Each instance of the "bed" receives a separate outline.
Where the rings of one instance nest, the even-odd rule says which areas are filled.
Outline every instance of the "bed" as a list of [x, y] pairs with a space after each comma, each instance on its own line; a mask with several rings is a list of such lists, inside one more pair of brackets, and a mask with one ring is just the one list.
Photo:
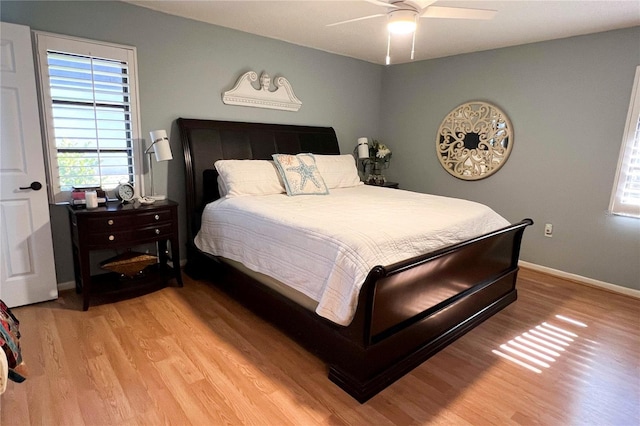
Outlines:
[[[452, 244], [385, 265], [374, 265], [364, 276], [363, 282], [359, 284], [353, 311], [343, 323], [318, 314], [299, 300], [283, 292], [237, 262], [222, 260], [199, 249], [195, 242], [203, 223], [203, 213], [207, 205], [219, 199], [218, 174], [213, 165], [216, 160], [241, 159], [270, 160], [273, 154], [312, 153], [322, 155], [339, 155], [338, 141], [333, 128], [323, 127], [234, 122], [179, 118], [177, 122], [183, 146], [186, 169], [187, 249], [186, 273], [195, 278], [208, 278], [221, 285], [233, 296], [262, 317], [276, 325], [328, 364], [328, 378], [361, 403], [369, 399], [450, 343], [516, 299], [516, 282], [519, 252], [524, 229], [533, 222], [528, 219]], [[433, 294], [445, 295], [434, 299]]]

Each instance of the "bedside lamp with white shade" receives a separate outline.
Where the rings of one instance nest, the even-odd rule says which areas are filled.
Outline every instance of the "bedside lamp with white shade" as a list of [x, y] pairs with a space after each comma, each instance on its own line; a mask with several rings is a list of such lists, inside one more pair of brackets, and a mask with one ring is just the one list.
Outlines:
[[363, 159], [368, 159], [369, 157], [369, 147], [368, 138], [364, 137], [360, 137], [357, 141], [358, 158], [362, 160]]
[[157, 162], [172, 160], [173, 158], [167, 134], [165, 130], [156, 130], [150, 132], [151, 145], [143, 153], [149, 155], [149, 165], [151, 189], [151, 194], [146, 197], [155, 200], [162, 200], [166, 199], [166, 195], [156, 195], [154, 190], [153, 167], [153, 161], [150, 154], [155, 154], [155, 158]]

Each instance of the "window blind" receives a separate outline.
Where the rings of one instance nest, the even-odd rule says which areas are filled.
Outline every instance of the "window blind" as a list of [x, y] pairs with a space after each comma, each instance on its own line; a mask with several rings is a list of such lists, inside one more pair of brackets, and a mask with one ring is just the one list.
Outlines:
[[134, 181], [132, 119], [128, 64], [124, 61], [101, 58], [47, 50], [47, 60], [55, 145], [57, 156], [58, 183], [60, 191], [69, 191], [78, 186], [99, 186], [106, 190], [111, 189], [123, 181], [130, 182]]
[[610, 205], [610, 211], [614, 214], [640, 218], [640, 66], [636, 68], [636, 74], [622, 144]]
[[624, 178], [624, 182], [621, 182], [621, 190], [620, 199], [621, 203], [640, 206], [640, 116], [636, 123], [635, 132], [628, 158], [626, 160], [626, 170]]
[[72, 188], [82, 186], [100, 186], [112, 197], [111, 189], [121, 182], [132, 182], [137, 193], [141, 193], [143, 173], [141, 151], [139, 104], [137, 84], [137, 55], [135, 47], [44, 32], [34, 31], [38, 75], [46, 159], [48, 195], [51, 203], [69, 202]]

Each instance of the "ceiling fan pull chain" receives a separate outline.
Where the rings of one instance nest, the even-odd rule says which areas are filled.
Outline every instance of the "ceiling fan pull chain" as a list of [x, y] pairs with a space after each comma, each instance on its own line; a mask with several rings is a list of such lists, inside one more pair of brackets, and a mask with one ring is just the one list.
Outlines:
[[390, 44], [391, 34], [392, 33], [388, 32], [388, 37], [387, 50], [386, 61], [386, 65], [389, 65], [390, 63]]
[[416, 28], [413, 32], [412, 41], [411, 54], [410, 58], [413, 62], [414, 59], [415, 47], [416, 34], [417, 30], [417, 25], [418, 15], [416, 15], [416, 16], [414, 19], [416, 23]]

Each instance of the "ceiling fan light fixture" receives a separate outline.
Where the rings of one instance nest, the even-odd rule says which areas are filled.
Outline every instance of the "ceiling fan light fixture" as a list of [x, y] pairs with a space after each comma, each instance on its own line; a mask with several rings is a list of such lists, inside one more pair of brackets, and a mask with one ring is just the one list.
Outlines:
[[389, 12], [388, 17], [389, 15], [387, 26], [389, 33], [396, 34], [406, 34], [414, 32], [416, 29], [416, 18], [418, 14], [415, 10], [408, 10], [396, 10]]

